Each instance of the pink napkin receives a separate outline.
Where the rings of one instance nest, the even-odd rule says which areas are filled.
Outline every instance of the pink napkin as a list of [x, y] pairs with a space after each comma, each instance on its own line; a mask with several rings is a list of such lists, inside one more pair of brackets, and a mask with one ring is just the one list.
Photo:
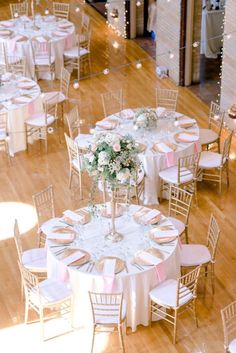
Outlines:
[[156, 272], [159, 283], [160, 282], [166, 279], [166, 269], [164, 264], [162, 260], [151, 254], [145, 251], [141, 251], [139, 255], [138, 255], [140, 259], [144, 260], [147, 264], [154, 265], [155, 267]]
[[104, 292], [110, 293], [111, 292], [112, 292], [114, 285], [115, 275], [116, 259], [105, 259], [103, 267], [103, 272], [104, 288]]
[[63, 36], [61, 37], [66, 36], [69, 34], [67, 32], [55, 31], [53, 34], [57, 36]]
[[172, 152], [168, 152], [165, 154], [167, 165], [167, 167], [170, 167], [175, 165], [174, 155], [174, 151], [170, 151]]
[[200, 142], [199, 140], [195, 142], [194, 145], [194, 149], [195, 153], [197, 153], [201, 151], [201, 147]]
[[65, 49], [70, 49], [72, 47], [73, 43], [73, 39], [72, 34], [69, 34], [65, 39]]
[[155, 267], [158, 280], [160, 282], [164, 281], [166, 278], [167, 277], [165, 264], [163, 262], [161, 263], [156, 266]]

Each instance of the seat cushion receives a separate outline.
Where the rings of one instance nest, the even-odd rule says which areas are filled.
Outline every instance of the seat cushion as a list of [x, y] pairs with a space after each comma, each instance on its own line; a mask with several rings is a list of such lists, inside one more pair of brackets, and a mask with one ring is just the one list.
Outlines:
[[0, 140], [5, 140], [7, 138], [7, 134], [5, 129], [0, 129]]
[[205, 245], [197, 244], [183, 244], [181, 247], [180, 256], [180, 260], [181, 266], [187, 266], [185, 267], [192, 266], [198, 266], [198, 265], [207, 263], [212, 260], [211, 259], [211, 255], [208, 249]]
[[[178, 166], [174, 166], [163, 170], [159, 173], [159, 177], [165, 181], [166, 182], [172, 184], [178, 184]], [[191, 181], [193, 178], [193, 174], [191, 173], [189, 173], [186, 175], [181, 176], [180, 184], [181, 183], [185, 183]], [[184, 172], [189, 170], [183, 167], [180, 171]]]
[[172, 223], [174, 227], [178, 230], [178, 234], [179, 236], [184, 232], [185, 228], [185, 224], [183, 222], [176, 218], [172, 217], [168, 217], [168, 218]]
[[50, 125], [55, 121], [55, 117], [49, 114], [47, 114], [47, 123], [45, 123], [45, 115], [44, 113], [34, 114], [28, 118], [25, 122], [28, 125], [37, 127], [41, 127]]
[[236, 339], [233, 339], [230, 343], [228, 349], [229, 352], [232, 353], [236, 353]]
[[47, 252], [45, 248], [36, 248], [28, 250], [27, 250], [23, 252], [22, 257], [22, 262], [24, 266], [30, 270], [37, 272], [45, 272], [47, 269]]
[[218, 138], [218, 134], [214, 131], [210, 129], [200, 129], [199, 132], [199, 136], [201, 145], [206, 145], [215, 142]]
[[[109, 316], [108, 312], [105, 312], [108, 314], [105, 316], [99, 315], [99, 307], [100, 306], [96, 305], [96, 313], [98, 314], [95, 314], [95, 322], [98, 324], [118, 324], [119, 318], [120, 317], [115, 316]], [[121, 321], [123, 321], [125, 319], [127, 310], [127, 305], [125, 299], [123, 299], [122, 310], [121, 317]], [[112, 311], [113, 308], [115, 311], [115, 307], [110, 306], [106, 306], [102, 305], [101, 308], [101, 313], [103, 312], [103, 308], [104, 309], [110, 308], [110, 315], [111, 315], [115, 312]], [[117, 310], [117, 305], [116, 308]]]
[[35, 65], [41, 66], [53, 64], [55, 61], [55, 57], [53, 56], [51, 56], [51, 61], [50, 61], [48, 56], [36, 56], [35, 59]]
[[67, 50], [64, 52], [64, 56], [68, 58], [76, 58], [80, 57], [89, 53], [90, 52], [86, 49], [84, 48], [80, 48], [79, 50], [78, 46], [74, 46], [76, 47], [72, 47], [71, 49]]
[[43, 101], [44, 103], [48, 103], [53, 104], [60, 103], [66, 100], [66, 97], [62, 92], [58, 91], [54, 91], [50, 92], [47, 92], [43, 93]]
[[222, 156], [221, 154], [214, 152], [208, 151], [205, 151], [201, 152], [199, 163], [199, 168], [204, 169], [206, 169], [217, 168], [221, 166]]
[[[152, 301], [162, 306], [169, 307], [176, 307], [177, 289], [177, 281], [174, 279], [170, 279], [161, 283], [156, 287], [149, 292], [149, 295]], [[192, 292], [187, 289], [188, 294], [187, 295], [180, 299], [179, 306], [181, 306], [185, 304], [193, 298]]]
[[[41, 297], [42, 303], [42, 304], [46, 305], [59, 302], [63, 300], [69, 299], [71, 296], [71, 291], [65, 284], [54, 279], [47, 279], [39, 283], [39, 289]], [[30, 298], [38, 307], [40, 303], [38, 295], [37, 294], [36, 289], [33, 288], [30, 294]]]

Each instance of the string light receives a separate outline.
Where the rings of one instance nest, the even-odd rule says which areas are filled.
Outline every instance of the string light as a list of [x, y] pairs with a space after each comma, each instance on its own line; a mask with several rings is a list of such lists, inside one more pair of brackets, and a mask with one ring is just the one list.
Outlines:
[[136, 68], [139, 69], [143, 68], [142, 67], [142, 64], [139, 60], [136, 64]]
[[172, 59], [174, 58], [174, 54], [170, 51], [168, 52], [169, 54], [169, 58]]
[[48, 127], [47, 132], [50, 134], [52, 134], [54, 131], [53, 127]]
[[73, 87], [74, 89], [78, 89], [79, 87], [79, 81], [77, 79], [73, 81]]
[[200, 41], [197, 41], [193, 43], [193, 47], [196, 48], [198, 47], [200, 43], [198, 42]]
[[14, 14], [14, 18], [18, 18], [19, 16], [18, 12], [15, 12]]
[[106, 69], [103, 70], [103, 74], [106, 75], [108, 75], [110, 71], [107, 67]]
[[77, 6], [75, 10], [76, 13], [80, 12], [80, 8]]
[[46, 14], [44, 15], [48, 15], [49, 14], [49, 10], [50, 9], [46, 8], [44, 13]]
[[136, 2], [136, 6], [139, 7], [142, 5], [141, 1], [139, 0], [137, 1]]
[[115, 40], [112, 44], [113, 48], [118, 49], [119, 47], [119, 43], [116, 41]]

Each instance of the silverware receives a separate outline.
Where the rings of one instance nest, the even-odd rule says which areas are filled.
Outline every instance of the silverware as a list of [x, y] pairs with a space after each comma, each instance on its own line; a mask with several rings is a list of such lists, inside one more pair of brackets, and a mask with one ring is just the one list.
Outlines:
[[51, 245], [50, 248], [55, 248], [62, 247], [66, 247], [70, 245], [71, 244], [67, 244], [63, 245]]

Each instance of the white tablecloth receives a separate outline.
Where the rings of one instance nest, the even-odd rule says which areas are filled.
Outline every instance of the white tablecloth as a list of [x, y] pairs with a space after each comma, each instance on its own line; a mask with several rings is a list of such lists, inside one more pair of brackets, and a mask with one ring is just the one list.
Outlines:
[[[108, 230], [109, 220], [105, 218], [94, 220], [86, 225], [79, 227], [80, 236], [76, 241], [76, 246], [87, 251], [91, 254], [92, 260], [96, 261], [105, 256], [116, 256], [126, 261], [128, 272], [124, 270], [116, 275], [112, 291], [116, 292], [123, 291], [127, 304], [128, 309], [127, 316], [127, 324], [134, 332], [138, 324], [148, 325], [149, 317], [149, 291], [157, 285], [159, 281], [155, 267], [151, 266], [143, 266], [143, 270], [139, 270], [131, 263], [136, 252], [151, 247], [155, 247], [161, 251], [163, 256], [162, 265], [166, 272], [166, 278], [177, 278], [180, 274], [179, 249], [178, 241], [176, 240], [163, 246], [151, 241], [147, 234], [152, 226], [143, 226], [136, 223], [133, 219], [132, 214], [138, 210], [141, 206], [131, 205], [128, 213], [116, 219], [116, 227], [117, 231], [123, 234], [124, 238], [121, 242], [115, 243], [105, 240], [104, 236]], [[65, 272], [67, 269], [69, 275], [68, 279], [73, 291], [74, 305], [74, 325], [86, 325], [92, 322], [89, 303], [88, 290], [93, 291], [104, 292], [104, 279], [101, 273], [94, 267], [91, 273], [87, 272], [87, 264], [79, 268], [71, 266], [66, 267], [60, 260], [60, 255], [54, 254], [61, 248], [53, 247], [52, 241], [48, 241], [48, 276], [65, 280]], [[49, 234], [53, 226], [62, 224], [59, 219], [51, 219], [42, 229], [44, 233]], [[171, 225], [171, 223], [162, 215], [161, 225]]]
[[[147, 132], [146, 132], [144, 137], [143, 132], [135, 131], [133, 125], [132, 119], [122, 119], [122, 120], [114, 131], [115, 131], [123, 135], [128, 134], [132, 135], [138, 142], [143, 143], [148, 147], [145, 152], [140, 154], [140, 159], [143, 165], [145, 173], [145, 185], [143, 199], [143, 203], [147, 205], [158, 204], [158, 198], [160, 190], [159, 175], [158, 177], [159, 172], [168, 167], [166, 157], [164, 153], [156, 153], [152, 151], [153, 143], [168, 142], [176, 144], [177, 148], [173, 157], [173, 165], [178, 164], [178, 158], [195, 153], [200, 147], [199, 142], [191, 143], [177, 143], [174, 137], [176, 133], [180, 132], [185, 130], [178, 126], [174, 126], [174, 119], [170, 120], [163, 118], [158, 123], [157, 128]], [[199, 130], [196, 122], [192, 127], [187, 129], [188, 132], [192, 132], [199, 135]], [[159, 115], [165, 110], [162, 108], [157, 108], [157, 114]], [[121, 119], [115, 115], [105, 119]], [[81, 147], [84, 148], [85, 141], [81, 139]], [[175, 117], [181, 117], [181, 113], [175, 113]], [[88, 144], [92, 141], [87, 138]], [[96, 128], [96, 132], [100, 130]], [[78, 142], [78, 143], [80, 147], [80, 142]]]
[[[24, 122], [30, 115], [35, 113], [42, 112], [43, 108], [41, 96], [41, 91], [39, 85], [31, 79], [24, 77], [15, 77], [12, 74], [7, 81], [4, 81], [4, 85], [0, 87], [0, 90], [3, 94], [0, 96], [3, 97], [5, 91], [5, 98], [0, 99], [0, 105], [1, 109], [0, 112], [8, 112], [8, 130], [10, 139], [9, 144], [10, 150], [10, 154], [13, 155], [15, 153], [26, 149], [26, 145], [25, 128]], [[22, 84], [31, 85], [33, 88], [26, 89], [19, 87]], [[27, 102], [18, 103], [13, 99], [22, 99], [25, 97]], [[13, 92], [13, 95], [9, 94], [9, 92]], [[3, 76], [10, 75], [7, 74]]]
[[[36, 37], [43, 37], [50, 40], [51, 44], [52, 55], [55, 57], [55, 78], [60, 80], [61, 73], [61, 69], [64, 65], [64, 61], [63, 54], [65, 50], [71, 48], [75, 43], [76, 38], [74, 25], [70, 22], [66, 20], [57, 20], [51, 15], [51, 21], [48, 21], [48, 17], [44, 17], [38, 16], [36, 23], [37, 29], [33, 29], [33, 21], [29, 19], [23, 21], [21, 18], [7, 21], [7, 23], [13, 23], [8, 29], [13, 33], [7, 37], [0, 37], [0, 41], [5, 43], [8, 47], [10, 55], [21, 55], [26, 57], [26, 73], [27, 77], [33, 78], [35, 77], [34, 73], [33, 57], [30, 40]], [[16, 41], [16, 45], [12, 45], [13, 42], [16, 35], [21, 35], [25, 37], [25, 40]], [[0, 29], [5, 29], [5, 21], [0, 21]], [[51, 79], [49, 75], [43, 73], [40, 78]], [[57, 35], [58, 31], [60, 33], [66, 31], [64, 36]], [[68, 24], [69, 27], [64, 29], [60, 27]]]
[[[223, 26], [224, 12], [223, 10], [213, 10], [207, 11], [205, 8], [202, 12], [201, 33], [201, 54], [204, 54], [208, 58], [217, 58], [217, 55], [220, 54], [220, 50], [222, 46], [222, 41], [223, 28], [220, 28]], [[215, 39], [209, 39], [213, 37]]]

